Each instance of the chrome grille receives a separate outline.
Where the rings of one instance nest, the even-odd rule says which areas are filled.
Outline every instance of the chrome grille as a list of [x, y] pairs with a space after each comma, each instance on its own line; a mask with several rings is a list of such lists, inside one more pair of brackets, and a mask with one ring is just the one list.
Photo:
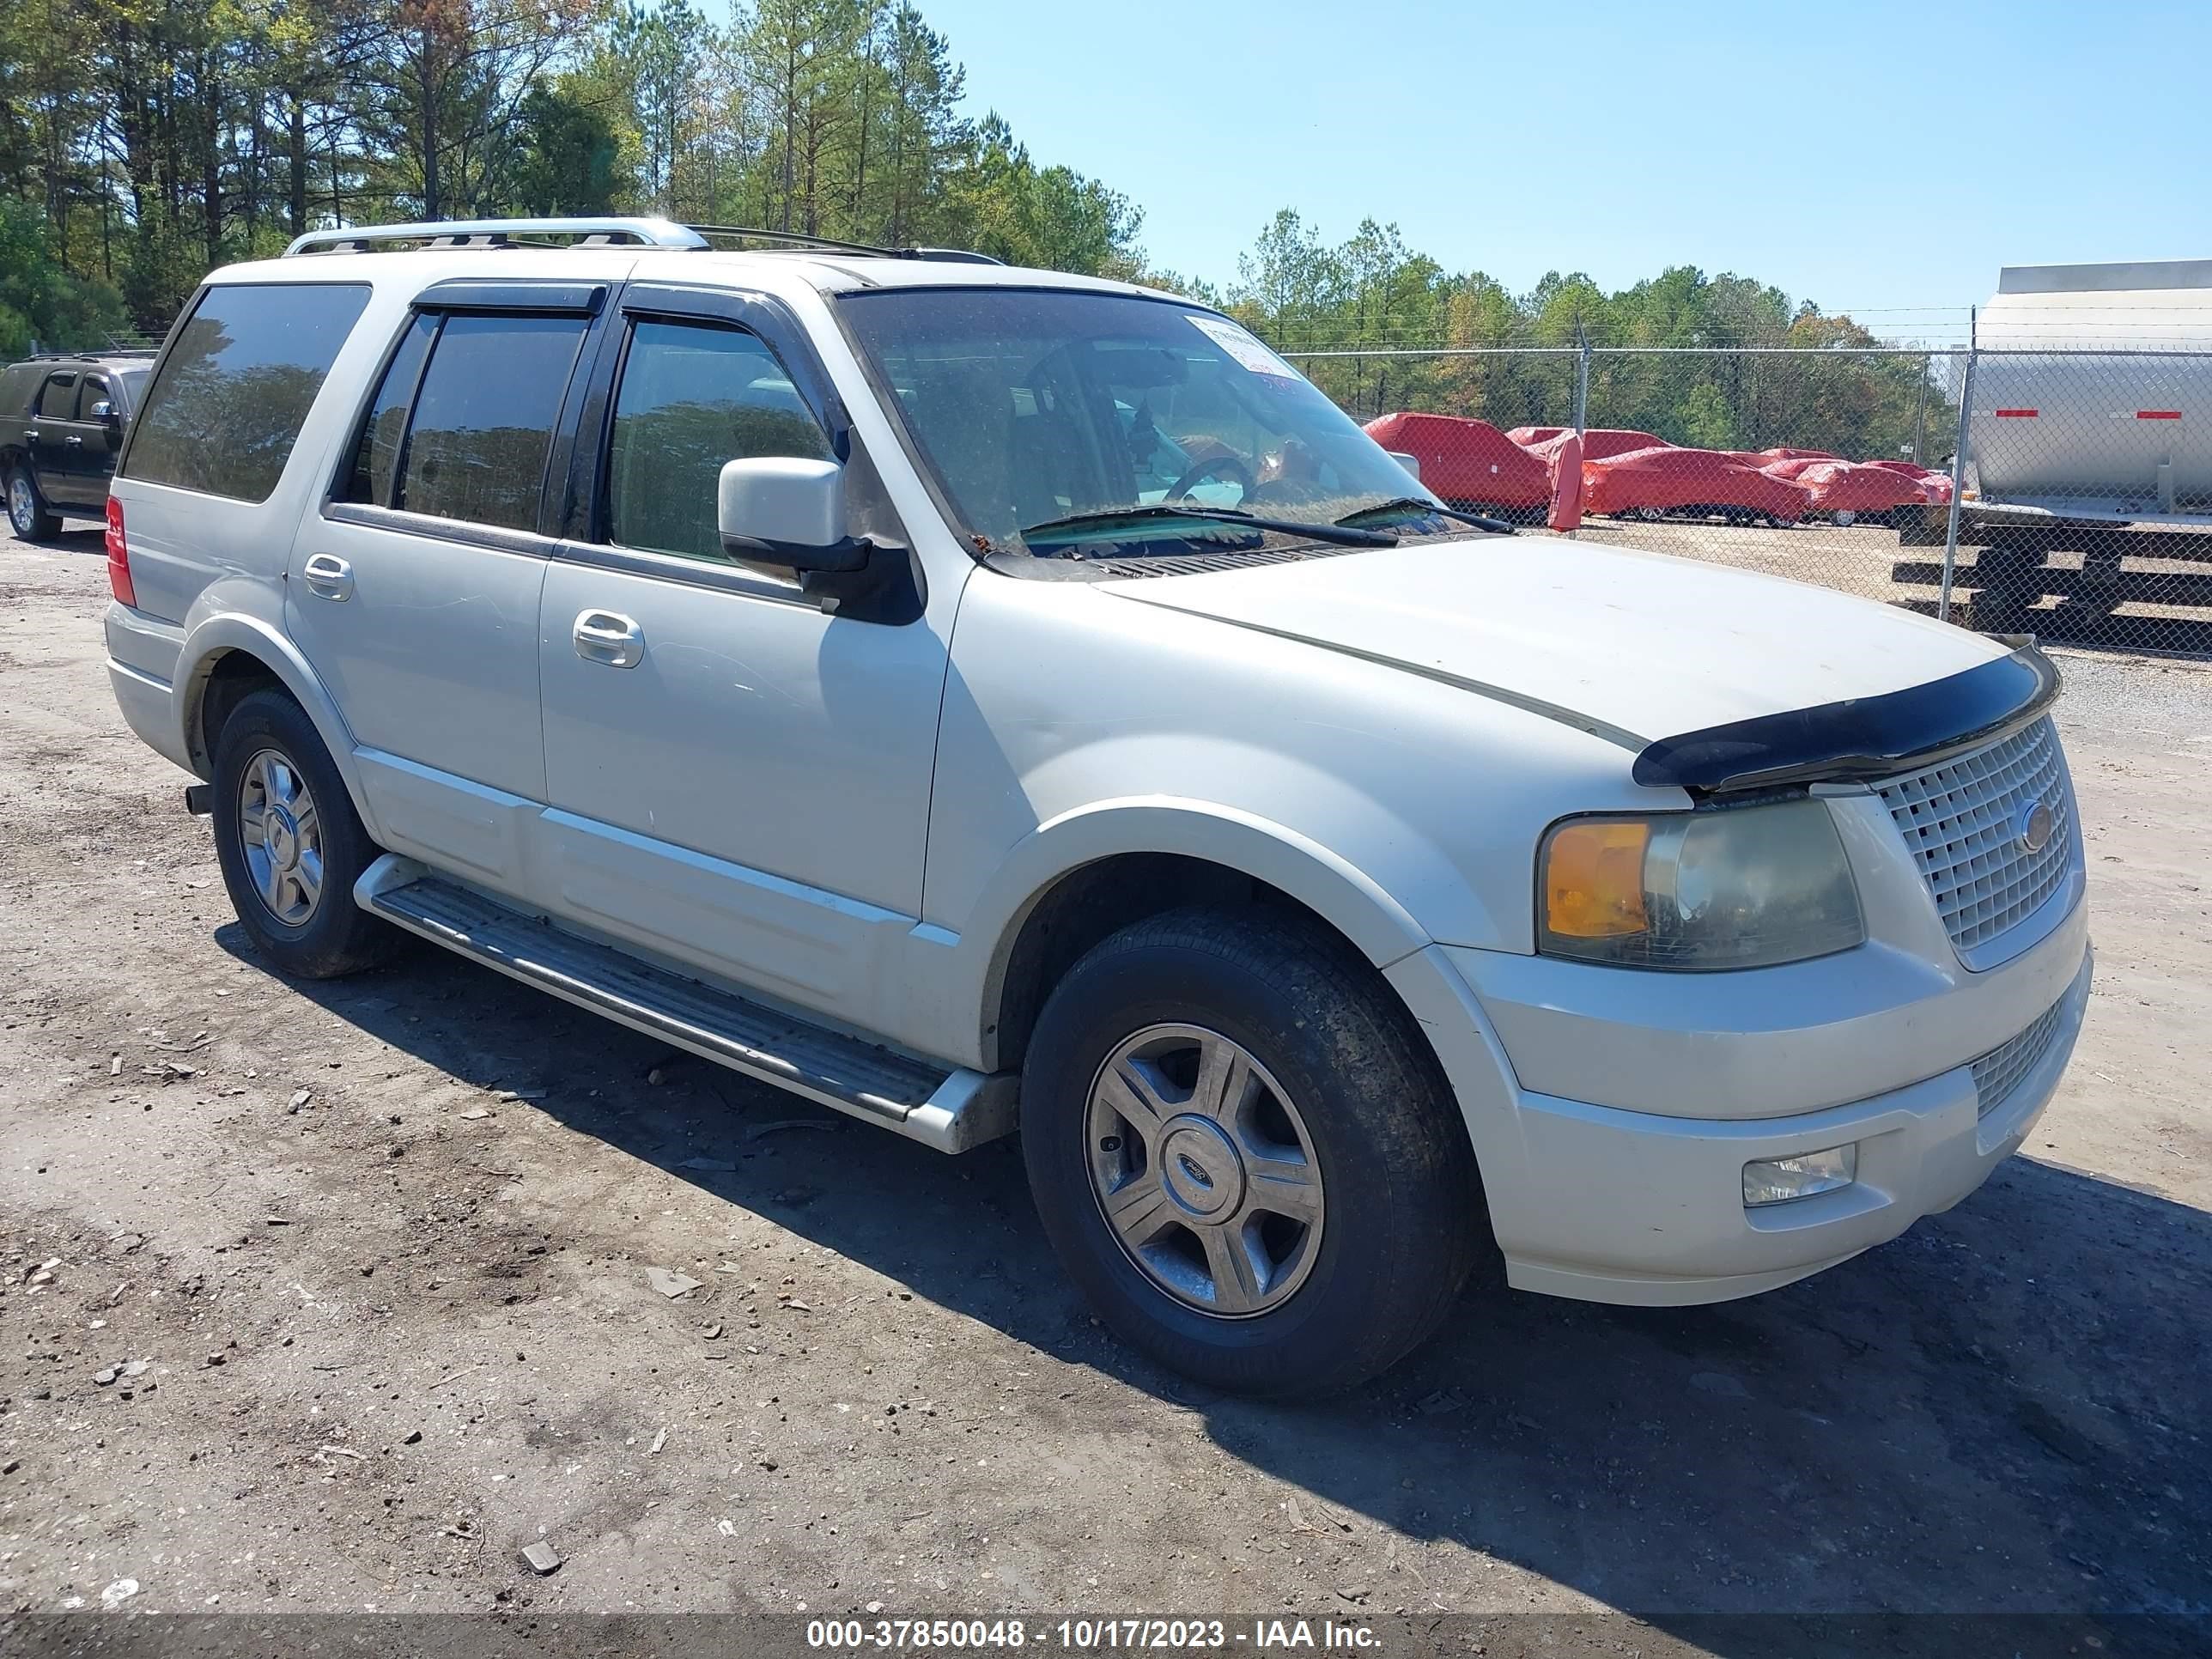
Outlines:
[[2017, 1036], [1971, 1063], [1978, 1098], [1978, 1117], [1985, 1117], [2003, 1105], [2047, 1053], [2056, 1034], [2063, 1002], [2062, 999]]
[[[2066, 879], [2074, 849], [2073, 806], [2063, 781], [2057, 738], [2047, 716], [1996, 744], [1882, 784], [1878, 790], [1923, 871], [1951, 939], [1963, 953], [2007, 933], [2050, 898]], [[2040, 800], [2052, 813], [2051, 832], [2042, 848], [2031, 853], [2021, 843], [2021, 815]]]

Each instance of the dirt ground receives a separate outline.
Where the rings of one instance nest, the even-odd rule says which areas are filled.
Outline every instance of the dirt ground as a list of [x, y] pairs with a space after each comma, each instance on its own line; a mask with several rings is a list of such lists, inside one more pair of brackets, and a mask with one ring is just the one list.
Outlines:
[[[100, 538], [88, 528], [47, 549], [0, 541], [0, 1613], [124, 1605], [161, 1611], [562, 1610], [1639, 1612], [1660, 1626], [1704, 1611], [2212, 1612], [2207, 1307], [2212, 1307], [2212, 667], [2069, 653], [2062, 713], [2087, 828], [2099, 957], [2097, 996], [2071, 1075], [2027, 1149], [1960, 1207], [1810, 1283], [1715, 1309], [1620, 1311], [1477, 1286], [1443, 1338], [1376, 1386], [1323, 1407], [1265, 1408], [1196, 1390], [1130, 1358], [1097, 1328], [1047, 1254], [1010, 1144], [956, 1160], [825, 1115], [427, 949], [357, 981], [287, 984], [247, 952], [179, 775], [122, 726], [102, 671]], [[541, 1578], [516, 1553], [542, 1539], [565, 1563]], [[700, 1281], [676, 1300], [647, 1281], [653, 1267]]]

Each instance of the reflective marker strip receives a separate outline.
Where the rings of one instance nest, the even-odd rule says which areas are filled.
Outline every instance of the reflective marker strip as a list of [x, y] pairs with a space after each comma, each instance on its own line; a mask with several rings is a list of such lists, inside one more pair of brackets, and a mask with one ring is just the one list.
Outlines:
[[2181, 418], [2181, 411], [2139, 410], [2135, 414], [2137, 420], [2178, 420]]
[[1997, 418], [2033, 418], [2039, 415], [2039, 410], [2032, 408], [1999, 408], [1993, 412]]

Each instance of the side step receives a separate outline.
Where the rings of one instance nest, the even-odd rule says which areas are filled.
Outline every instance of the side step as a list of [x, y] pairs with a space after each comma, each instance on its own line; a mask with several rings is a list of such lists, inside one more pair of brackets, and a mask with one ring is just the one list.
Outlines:
[[356, 903], [392, 923], [543, 991], [732, 1069], [949, 1152], [958, 1152], [1013, 1131], [1016, 1093], [1013, 1076], [939, 1066], [809, 1024], [574, 935], [434, 875], [414, 860], [386, 854], [367, 870], [354, 889]]

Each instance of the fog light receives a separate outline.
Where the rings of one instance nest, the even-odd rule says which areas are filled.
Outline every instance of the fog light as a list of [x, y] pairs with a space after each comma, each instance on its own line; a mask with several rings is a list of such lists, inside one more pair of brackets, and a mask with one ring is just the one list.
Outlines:
[[1850, 1184], [1856, 1180], [1856, 1144], [1817, 1152], [1746, 1164], [1742, 1172], [1743, 1200], [1747, 1207], [1776, 1204], [1831, 1191]]

